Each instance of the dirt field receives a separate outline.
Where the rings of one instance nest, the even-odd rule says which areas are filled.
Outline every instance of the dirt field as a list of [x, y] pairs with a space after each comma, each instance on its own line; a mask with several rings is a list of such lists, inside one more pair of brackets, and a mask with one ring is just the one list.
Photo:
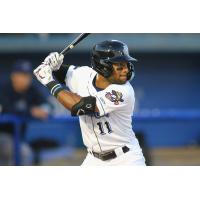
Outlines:
[[186, 147], [188, 148], [183, 148], [157, 149], [151, 150], [152, 165], [159, 166], [200, 166], [200, 147]]

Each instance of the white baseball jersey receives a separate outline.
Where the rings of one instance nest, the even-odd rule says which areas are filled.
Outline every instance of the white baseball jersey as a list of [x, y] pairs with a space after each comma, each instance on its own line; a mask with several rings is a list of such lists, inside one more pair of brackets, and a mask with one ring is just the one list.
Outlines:
[[139, 146], [138, 142], [132, 129], [132, 115], [134, 107], [135, 100], [134, 91], [131, 85], [128, 81], [124, 85], [112, 84], [102, 90], [96, 88], [94, 83], [97, 72], [91, 68], [86, 66], [76, 68], [75, 66], [70, 66], [66, 78], [66, 83], [68, 87], [72, 92], [77, 94], [83, 97], [90, 96], [96, 97], [96, 103], [99, 111], [100, 112], [92, 115], [85, 115], [79, 116], [81, 130], [82, 132], [83, 141], [87, 148], [93, 151], [98, 152], [112, 150], [116, 148], [121, 147], [125, 145], [130, 146], [128, 145], [134, 146], [135, 150], [141, 150]]

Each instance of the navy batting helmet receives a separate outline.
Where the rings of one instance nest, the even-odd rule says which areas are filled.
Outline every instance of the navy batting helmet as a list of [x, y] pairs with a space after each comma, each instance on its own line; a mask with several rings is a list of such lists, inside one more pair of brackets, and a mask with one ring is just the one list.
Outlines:
[[113, 69], [112, 63], [127, 62], [128, 64], [129, 71], [127, 75], [127, 79], [129, 80], [133, 78], [134, 74], [134, 69], [133, 62], [137, 60], [129, 55], [129, 53], [128, 46], [124, 43], [120, 41], [116, 40], [112, 40], [108, 41], [104, 41], [95, 45], [92, 50], [91, 60], [92, 66], [93, 69], [106, 78], [107, 78], [112, 75]]

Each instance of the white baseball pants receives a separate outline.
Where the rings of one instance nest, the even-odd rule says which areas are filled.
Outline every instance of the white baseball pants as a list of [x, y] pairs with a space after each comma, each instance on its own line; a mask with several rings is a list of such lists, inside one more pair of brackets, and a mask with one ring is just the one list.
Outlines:
[[144, 157], [141, 149], [139, 151], [135, 152], [133, 148], [130, 148], [130, 149], [128, 152], [124, 153], [123, 152], [119, 154], [117, 153], [116, 152], [117, 156], [116, 158], [105, 161], [102, 161], [101, 159], [94, 157], [89, 151], [85, 159], [82, 164], [82, 166], [146, 166]]

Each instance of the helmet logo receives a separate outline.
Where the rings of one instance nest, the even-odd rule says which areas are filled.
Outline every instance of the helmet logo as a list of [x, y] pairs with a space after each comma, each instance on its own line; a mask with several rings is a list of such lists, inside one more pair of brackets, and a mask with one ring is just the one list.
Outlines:
[[88, 109], [92, 108], [92, 104], [86, 104], [86, 108]]

